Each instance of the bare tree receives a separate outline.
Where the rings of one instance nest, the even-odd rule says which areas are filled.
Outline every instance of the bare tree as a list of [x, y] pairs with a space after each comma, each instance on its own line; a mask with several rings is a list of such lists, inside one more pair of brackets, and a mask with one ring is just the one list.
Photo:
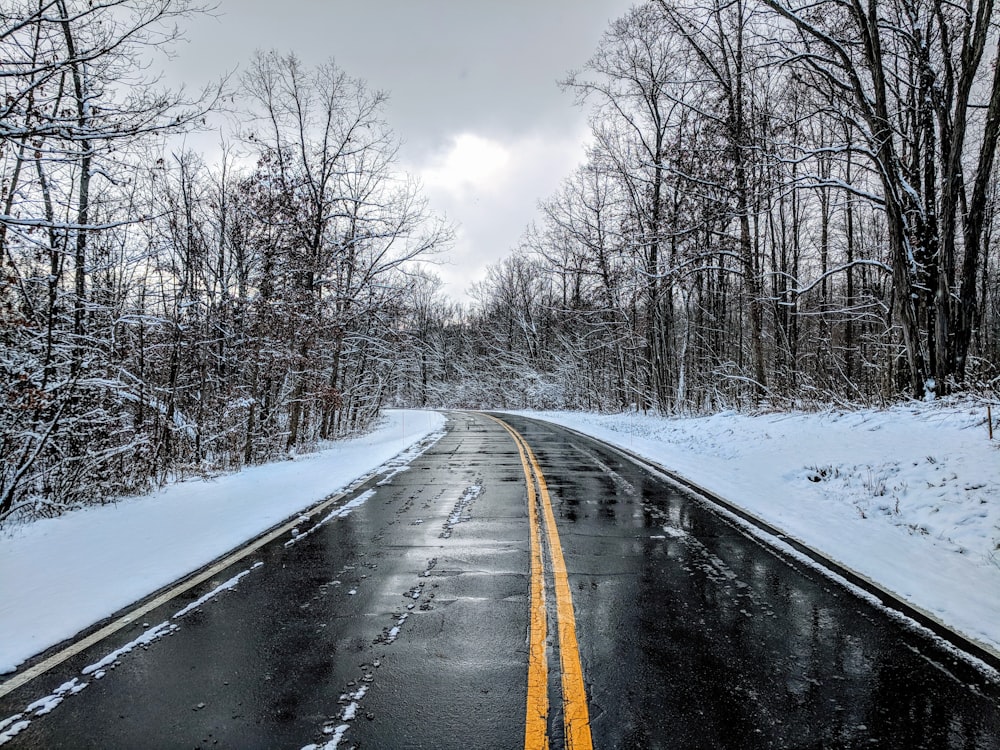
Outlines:
[[[895, 316], [905, 346], [912, 392], [917, 396], [944, 391], [950, 378], [962, 378], [975, 319], [977, 276], [982, 265], [981, 244], [987, 188], [992, 174], [1000, 116], [1000, 75], [995, 74], [982, 105], [975, 101], [984, 53], [996, 35], [992, 0], [982, 0], [961, 6], [932, 0], [898, 0], [889, 3], [857, 0], [800, 4], [766, 0], [766, 5], [798, 31], [798, 39], [789, 46], [789, 62], [824, 80], [845, 103], [844, 118], [865, 141], [864, 153], [878, 172], [892, 253]], [[969, 159], [969, 126], [979, 105], [987, 111], [977, 155]], [[959, 237], [966, 250], [959, 280], [955, 256]], [[969, 171], [975, 174], [971, 196], [966, 183]]]
[[[99, 419], [81, 420], [91, 407], [117, 399], [107, 372], [107, 342], [94, 331], [106, 294], [94, 288], [93, 273], [101, 268], [116, 241], [111, 237], [148, 214], [135, 190], [135, 149], [151, 136], [178, 131], [198, 120], [212, 101], [208, 95], [189, 100], [159, 87], [146, 76], [146, 54], [178, 37], [173, 23], [197, 10], [186, 0], [114, 0], [97, 4], [71, 0], [21, 0], [6, 4], [0, 16], [0, 88], [0, 179], [3, 185], [3, 212], [0, 216], [0, 244], [6, 270], [0, 293], [12, 335], [3, 343], [19, 353], [3, 380], [17, 383], [27, 400], [3, 430], [1, 451], [5, 467], [0, 495], [0, 517], [13, 511], [20, 498], [41, 489], [40, 480], [60, 486], [46, 494], [75, 493], [71, 482], [58, 479], [60, 468], [98, 475], [115, 449], [93, 450], [95, 464], [88, 466], [81, 456], [40, 473], [39, 467], [66, 454], [66, 446], [84, 439], [83, 429], [98, 429]], [[39, 254], [47, 259], [43, 270], [34, 263]]]
[[[255, 125], [246, 136], [260, 151], [261, 219], [281, 236], [279, 266], [262, 271], [267, 275], [281, 274], [285, 340], [291, 364], [285, 388], [289, 412], [286, 443], [289, 449], [300, 442], [303, 421], [311, 416], [318, 435], [328, 437], [370, 419], [378, 409], [360, 408], [348, 396], [362, 394], [351, 382], [361, 375], [346, 358], [349, 353], [364, 362], [378, 338], [370, 328], [377, 308], [387, 302], [384, 292], [393, 274], [404, 269], [407, 263], [444, 245], [451, 235], [447, 227], [428, 225], [426, 208], [415, 184], [393, 170], [398, 144], [381, 117], [385, 94], [371, 90], [330, 63], [306, 71], [294, 56], [258, 54], [244, 81], [256, 111]], [[367, 381], [362, 388], [383, 388], [381, 380]], [[274, 277], [261, 282], [272, 285]]]

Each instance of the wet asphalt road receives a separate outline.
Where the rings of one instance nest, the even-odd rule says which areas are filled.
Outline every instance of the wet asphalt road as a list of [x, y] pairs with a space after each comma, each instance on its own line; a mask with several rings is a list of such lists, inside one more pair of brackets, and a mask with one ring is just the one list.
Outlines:
[[[29, 724], [5, 748], [302, 748], [311, 744], [363, 748], [524, 748], [530, 551], [524, 470], [513, 441], [500, 425], [481, 414], [451, 413], [448, 433], [386, 482], [381, 475], [355, 492], [374, 491], [348, 515], [314, 526], [326, 511], [250, 557], [143, 618], [142, 622], [84, 652], [0, 700], [0, 722], [19, 713]], [[690, 497], [595, 442], [519, 417], [504, 417], [531, 445], [547, 483], [569, 574], [594, 748], [1000, 748], [1000, 689], [917, 631], [900, 624], [805, 566], [790, 564]], [[162, 622], [159, 636], [97, 669], [86, 669]], [[179, 617], [173, 615], [218, 585], [244, 572], [237, 585]], [[552, 748], [563, 747], [560, 711], [556, 699], [548, 722]], [[558, 663], [549, 663], [551, 692], [558, 699]]]

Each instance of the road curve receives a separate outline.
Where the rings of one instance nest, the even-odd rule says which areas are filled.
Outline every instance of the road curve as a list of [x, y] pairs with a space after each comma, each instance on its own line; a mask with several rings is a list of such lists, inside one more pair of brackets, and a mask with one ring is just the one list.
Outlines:
[[670, 485], [607, 446], [554, 426], [521, 417], [451, 412], [447, 434], [407, 465], [390, 467], [274, 540], [143, 614], [140, 619], [0, 697], [0, 743], [7, 748], [700, 748], [1000, 748], [1000, 687], [920, 630], [844, 590], [815, 569], [784, 559], [701, 501]]

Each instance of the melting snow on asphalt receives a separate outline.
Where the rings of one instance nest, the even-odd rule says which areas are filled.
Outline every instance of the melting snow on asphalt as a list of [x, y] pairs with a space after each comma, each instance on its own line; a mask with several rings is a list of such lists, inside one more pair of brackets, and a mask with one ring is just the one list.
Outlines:
[[[331, 738], [320, 745], [315, 743], [304, 746], [301, 750], [335, 750], [350, 728], [350, 724], [357, 716], [361, 701], [368, 691], [368, 684], [363, 684], [355, 690], [341, 695], [338, 702], [344, 705], [339, 717], [340, 724], [328, 724], [322, 728], [322, 732]], [[366, 682], [373, 680], [375, 675], [371, 672], [366, 672], [362, 679]], [[378, 667], [380, 663], [376, 662], [373, 666]]]
[[330, 740], [321, 745], [311, 744], [303, 747], [302, 750], [335, 750], [343, 738], [346, 732], [350, 728], [350, 724], [343, 724], [331, 729], [330, 734], [332, 735]]
[[243, 571], [215, 588], [184, 607], [173, 615], [173, 618], [179, 618], [196, 609], [222, 592], [233, 588], [246, 576], [255, 569], [263, 565], [263, 562], [256, 562], [250, 569]]
[[74, 678], [59, 686], [48, 695], [36, 700], [26, 707], [23, 712], [4, 719], [0, 720], [0, 746], [5, 744], [27, 728], [31, 723], [31, 717], [37, 717], [45, 715], [55, 709], [67, 696], [77, 694], [86, 688], [89, 683], [85, 682], [79, 682], [78, 678]]
[[0, 721], [0, 745], [4, 744], [16, 736], [30, 725], [30, 720], [24, 719], [24, 715], [20, 713], [6, 719]]
[[285, 547], [289, 547], [300, 542], [314, 532], [332, 520], [348, 516], [353, 510], [362, 505], [375, 494], [375, 490], [371, 489], [362, 493], [345, 504], [333, 510], [305, 532], [298, 532], [297, 529], [293, 529], [293, 538], [284, 544]]
[[[102, 676], [104, 668], [115, 664], [120, 658], [137, 647], [146, 646], [176, 630], [178, 625], [165, 621], [144, 631], [140, 636], [121, 647], [108, 654], [98, 661], [83, 668], [82, 674], [87, 675], [100, 672]], [[94, 677], [100, 677], [96, 673]]]
[[[702, 417], [655, 417], [632, 413], [614, 415], [556, 412], [522, 412], [531, 416], [567, 426], [637, 453], [721, 496], [797, 540], [869, 578], [957, 630], [995, 650], [1000, 650], [1000, 483], [1000, 440], [988, 440], [986, 405], [971, 399], [941, 400], [929, 403], [909, 403], [882, 410], [803, 412], [752, 415], [725, 413]], [[669, 538], [684, 533], [682, 524], [672, 522], [662, 530]]]
[[439, 536], [442, 538], [450, 538], [456, 525], [469, 518], [467, 514], [470, 505], [480, 494], [483, 488], [480, 482], [465, 490], [460, 498], [457, 502], [448, 518], [443, 525], [443, 531]]
[[355, 718], [359, 707], [359, 703], [367, 693], [368, 685], [362, 685], [358, 690], [341, 696], [341, 700], [349, 700], [349, 702], [342, 711], [341, 718], [342, 722], [350, 722]]
[[400, 614], [395, 615], [395, 621], [393, 626], [384, 628], [382, 634], [375, 639], [375, 643], [388, 644], [392, 644], [398, 637], [402, 630], [402, 628], [409, 616], [409, 612], [405, 612]]

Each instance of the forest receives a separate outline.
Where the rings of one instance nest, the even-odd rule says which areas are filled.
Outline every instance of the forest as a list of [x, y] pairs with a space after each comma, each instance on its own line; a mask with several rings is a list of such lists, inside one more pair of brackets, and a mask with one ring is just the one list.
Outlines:
[[[149, 61], [155, 49], [172, 46], [199, 9], [188, 0], [7, 0], [0, 13], [0, 522], [41, 517], [143, 491], [179, 477], [206, 476], [294, 454], [369, 427], [384, 407], [550, 408], [683, 414], [886, 404], [958, 393], [993, 394], [1000, 388], [1000, 270], [995, 242], [1000, 195], [995, 158], [1000, 128], [1000, 18], [989, 0], [648, 0], [612, 23], [589, 61], [559, 82], [589, 113], [592, 135], [580, 165], [552, 196], [540, 196], [537, 219], [474, 287], [470, 306], [444, 297], [433, 260], [447, 252], [454, 230], [430, 210], [419, 183], [399, 167], [400, 140], [383, 117], [386, 95], [330, 63], [308, 68], [291, 54], [264, 51], [240, 66], [241, 73], [195, 94], [162, 88]], [[177, 145], [221, 109], [235, 114], [216, 151], [200, 153]]]

